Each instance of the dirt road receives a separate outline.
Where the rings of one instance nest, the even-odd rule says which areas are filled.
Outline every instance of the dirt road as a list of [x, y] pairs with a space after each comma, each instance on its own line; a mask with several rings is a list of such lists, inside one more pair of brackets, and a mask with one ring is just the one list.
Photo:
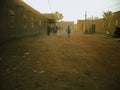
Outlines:
[[48, 36], [39, 36], [16, 40], [7, 42], [1, 45], [0, 46], [0, 79], [1, 83], [0, 86], [0, 90], [120, 90], [120, 42], [117, 41], [110, 38], [104, 37], [103, 35], [95, 34], [89, 35], [91, 34], [84, 34], [80, 32], [72, 32], [70, 39], [64, 32], [63, 32], [55, 36], [54, 35]]

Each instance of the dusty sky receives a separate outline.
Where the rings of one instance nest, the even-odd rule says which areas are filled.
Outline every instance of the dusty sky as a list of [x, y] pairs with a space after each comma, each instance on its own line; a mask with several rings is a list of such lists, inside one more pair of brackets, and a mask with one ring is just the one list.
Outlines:
[[85, 11], [87, 12], [87, 16], [88, 18], [93, 16], [94, 17], [102, 17], [102, 15], [103, 11], [107, 11], [109, 10], [115, 12], [113, 11], [117, 11], [120, 10], [120, 0], [22, 0], [24, 1], [35, 9], [42, 13], [51, 13], [57, 11], [63, 14], [64, 17], [63, 20], [68, 21], [75, 21], [75, 22], [79, 19], [84, 19], [85, 17]]

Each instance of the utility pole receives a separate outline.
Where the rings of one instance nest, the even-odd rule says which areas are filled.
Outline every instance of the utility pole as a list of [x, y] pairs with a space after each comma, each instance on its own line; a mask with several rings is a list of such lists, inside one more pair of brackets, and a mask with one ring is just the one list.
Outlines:
[[85, 33], [87, 33], [87, 12], [85, 10]]
[[49, 7], [52, 13], [53, 13], [53, 12], [50, 0], [48, 0]]

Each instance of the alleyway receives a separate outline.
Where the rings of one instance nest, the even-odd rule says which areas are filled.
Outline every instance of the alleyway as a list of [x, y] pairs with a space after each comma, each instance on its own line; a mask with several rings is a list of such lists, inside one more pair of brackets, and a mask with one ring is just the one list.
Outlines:
[[0, 90], [120, 90], [120, 42], [104, 36], [103, 35], [93, 34], [84, 34], [80, 32], [72, 32], [70, 39], [64, 32], [62, 32], [55, 36], [54, 35], [48, 36], [39, 36], [22, 39], [10, 41], [0, 45], [0, 79], [1, 83], [0, 86]]

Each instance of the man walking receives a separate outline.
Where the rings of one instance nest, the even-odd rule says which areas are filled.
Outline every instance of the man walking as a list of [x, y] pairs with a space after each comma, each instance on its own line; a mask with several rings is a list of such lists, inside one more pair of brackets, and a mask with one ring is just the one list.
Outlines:
[[68, 35], [68, 37], [70, 37], [71, 29], [69, 25], [66, 30], [66, 31]]

